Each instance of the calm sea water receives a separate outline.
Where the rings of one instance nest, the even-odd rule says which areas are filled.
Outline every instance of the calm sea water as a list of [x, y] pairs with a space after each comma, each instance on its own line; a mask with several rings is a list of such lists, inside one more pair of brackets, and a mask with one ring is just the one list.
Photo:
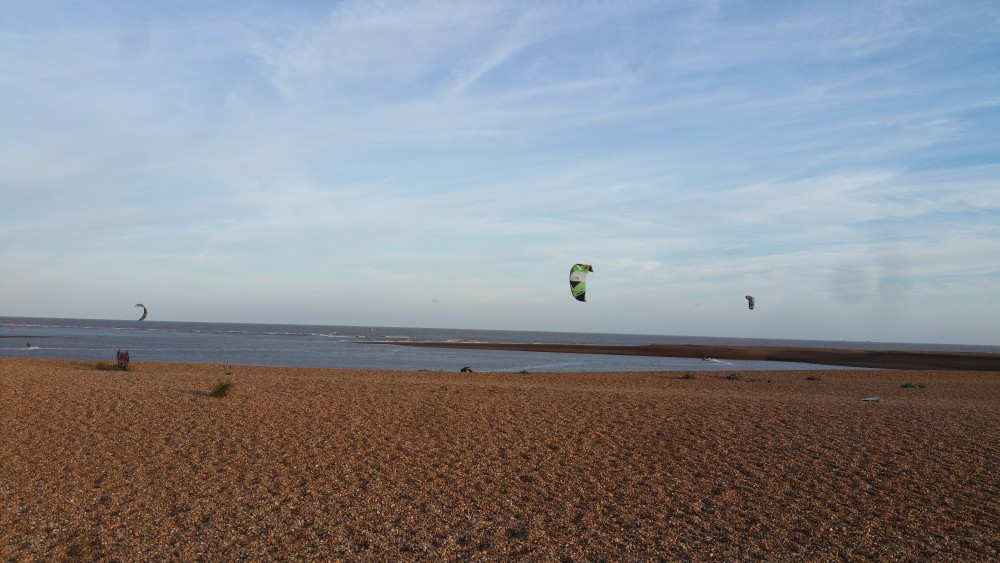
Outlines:
[[977, 351], [1000, 353], [1000, 346], [979, 346], [695, 337], [678, 336], [380, 327], [170, 322], [0, 317], [0, 357], [23, 357], [114, 361], [117, 349], [128, 350], [132, 361], [211, 363], [266, 366], [458, 371], [466, 365], [475, 371], [510, 372], [689, 371], [788, 369], [832, 369], [827, 366], [779, 362], [741, 361], [706, 361], [699, 359], [419, 348], [392, 345], [399, 342], [451, 342], [550, 343], [626, 345], [669, 344], [749, 345], [873, 349]]

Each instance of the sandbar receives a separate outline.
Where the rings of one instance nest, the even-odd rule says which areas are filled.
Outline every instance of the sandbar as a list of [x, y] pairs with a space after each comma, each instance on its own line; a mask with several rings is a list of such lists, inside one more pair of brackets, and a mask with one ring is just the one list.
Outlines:
[[786, 347], [658, 344], [642, 345], [541, 344], [525, 344], [478, 342], [405, 342], [392, 344], [401, 346], [464, 349], [476, 349], [560, 353], [700, 358], [789, 362], [821, 365], [887, 369], [1000, 371], [1000, 354], [976, 352], [841, 349]]

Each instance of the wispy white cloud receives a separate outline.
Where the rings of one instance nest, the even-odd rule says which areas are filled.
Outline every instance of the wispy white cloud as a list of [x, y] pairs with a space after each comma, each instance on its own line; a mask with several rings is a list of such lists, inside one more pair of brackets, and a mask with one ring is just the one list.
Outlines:
[[[361, 323], [446, 325], [474, 318], [485, 328], [580, 329], [573, 315], [587, 315], [588, 330], [831, 337], [870, 325], [872, 337], [980, 340], [983, 326], [996, 327], [1000, 209], [1000, 141], [996, 135], [1000, 44], [991, 25], [1000, 15], [991, 2], [763, 5], [723, 2], [547, 3], [401, 2], [351, 0], [332, 6], [234, 9], [223, 6], [140, 7], [112, 13], [90, 6], [66, 8], [58, 19], [34, 4], [17, 5], [0, 17], [0, 261], [0, 314], [98, 316], [123, 293], [153, 295], [181, 318], [323, 322], [325, 318]], [[585, 311], [562, 302], [567, 267], [578, 260], [595, 264], [594, 298]], [[929, 321], [915, 302], [930, 297], [953, 307], [969, 328], [958, 337]], [[759, 325], [748, 324], [739, 302], [748, 290], [760, 295]]]

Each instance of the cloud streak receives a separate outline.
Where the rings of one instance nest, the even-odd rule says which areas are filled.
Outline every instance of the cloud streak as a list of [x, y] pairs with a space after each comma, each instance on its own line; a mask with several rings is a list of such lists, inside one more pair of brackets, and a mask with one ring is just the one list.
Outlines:
[[[991, 2], [903, 4], [859, 2], [753, 6], [730, 2], [538, 3], [401, 2], [348, 0], [331, 7], [239, 8], [200, 5], [137, 6], [111, 14], [89, 5], [66, 8], [59, 19], [33, 3], [15, 5], [0, 16], [0, 262], [0, 314], [104, 317], [116, 301], [158, 300], [169, 319], [301, 322], [562, 330], [596, 331], [824, 338], [985, 342], [1000, 329], [999, 268], [994, 257], [1000, 254], [999, 70], [1000, 43], [991, 25], [1000, 12]], [[577, 260], [595, 264], [593, 300], [583, 309], [565, 301], [565, 270]], [[747, 291], [756, 294], [761, 305], [748, 320], [739, 301]]]

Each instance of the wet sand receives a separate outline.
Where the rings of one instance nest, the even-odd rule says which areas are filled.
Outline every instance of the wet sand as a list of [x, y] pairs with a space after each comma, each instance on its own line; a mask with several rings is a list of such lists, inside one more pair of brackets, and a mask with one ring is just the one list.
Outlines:
[[[666, 560], [774, 559], [996, 560], [1000, 555], [1000, 372], [861, 370], [745, 372], [745, 379], [728, 379], [729, 372], [673, 373], [669, 372], [512, 374], [303, 369], [137, 362], [129, 372], [96, 371], [95, 362], [0, 358], [0, 559], [171, 560], [293, 559], [472, 560]], [[236, 384], [228, 397], [215, 399], [207, 394], [223, 378]]]
[[888, 369], [1000, 371], [1000, 354], [964, 352], [880, 350], [861, 350], [814, 348], [749, 346], [687, 345], [658, 344], [638, 346], [591, 345], [579, 344], [514, 344], [479, 342], [470, 343], [464, 342], [430, 343], [414, 342], [392, 344], [413, 347], [456, 348], [560, 353], [674, 357], [791, 362], [835, 366]]

